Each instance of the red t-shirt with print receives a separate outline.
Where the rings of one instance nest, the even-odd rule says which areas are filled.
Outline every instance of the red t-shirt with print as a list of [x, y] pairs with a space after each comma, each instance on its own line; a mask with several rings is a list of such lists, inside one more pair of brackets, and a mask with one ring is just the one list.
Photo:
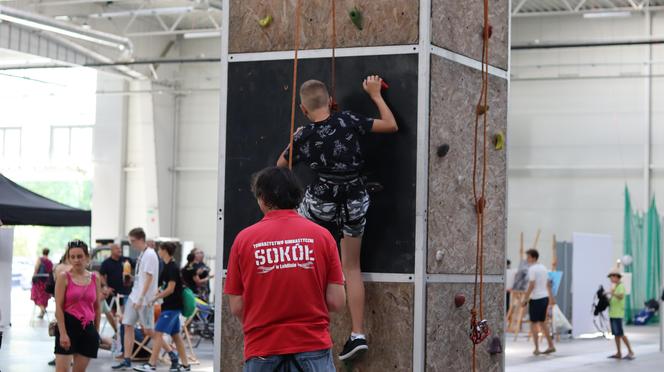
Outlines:
[[336, 242], [327, 230], [300, 216], [293, 210], [270, 211], [261, 221], [241, 231], [236, 238], [231, 250], [224, 290], [225, 294], [243, 296], [244, 357], [246, 361], [252, 357], [289, 354], [327, 349], [331, 348], [332, 342], [329, 331], [329, 313], [326, 302], [327, 284], [344, 284], [343, 276]]

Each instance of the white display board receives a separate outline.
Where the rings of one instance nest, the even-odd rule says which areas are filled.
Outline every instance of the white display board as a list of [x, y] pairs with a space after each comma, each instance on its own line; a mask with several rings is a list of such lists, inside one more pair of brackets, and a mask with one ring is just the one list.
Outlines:
[[598, 332], [593, 323], [592, 307], [595, 294], [601, 284], [608, 291], [610, 287], [610, 282], [607, 276], [614, 263], [612, 236], [582, 233], [573, 233], [572, 283], [572, 333], [574, 338], [584, 334], [589, 334]]
[[2, 315], [0, 322], [0, 329], [8, 327], [11, 319], [11, 297], [10, 295], [12, 287], [12, 268], [13, 246], [13, 240], [14, 232], [13, 228], [3, 227], [0, 230], [0, 294], [2, 294], [2, 300], [0, 300], [0, 311]]

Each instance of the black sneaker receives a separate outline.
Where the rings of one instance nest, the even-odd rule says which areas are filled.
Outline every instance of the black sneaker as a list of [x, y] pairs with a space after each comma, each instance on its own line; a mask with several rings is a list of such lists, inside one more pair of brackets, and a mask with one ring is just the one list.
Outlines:
[[131, 362], [126, 361], [128, 360], [123, 360], [123, 361], [116, 365], [111, 367], [113, 371], [114, 370], [132, 370], [132, 367]]
[[366, 340], [362, 338], [357, 338], [352, 341], [350, 337], [347, 342], [346, 342], [342, 351], [339, 355], [339, 359], [343, 361], [344, 360], [351, 359], [357, 357], [361, 355], [368, 350], [368, 346]]
[[180, 371], [191, 371], [191, 365], [187, 365], [187, 366], [181, 364], [179, 365]]
[[56, 364], [56, 360], [54, 359], [48, 362], [49, 367], [50, 366], [55, 366]]

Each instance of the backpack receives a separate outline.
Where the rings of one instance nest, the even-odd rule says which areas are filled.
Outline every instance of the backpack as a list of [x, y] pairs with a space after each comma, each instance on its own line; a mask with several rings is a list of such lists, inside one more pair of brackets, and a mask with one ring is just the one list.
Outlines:
[[597, 316], [604, 311], [609, 307], [609, 302], [608, 298], [605, 293], [603, 286], [600, 286], [597, 292], [596, 293], [597, 302], [594, 306], [594, 316]]
[[182, 315], [186, 318], [191, 317], [194, 313], [196, 309], [196, 297], [191, 289], [186, 286], [183, 290], [183, 304]]

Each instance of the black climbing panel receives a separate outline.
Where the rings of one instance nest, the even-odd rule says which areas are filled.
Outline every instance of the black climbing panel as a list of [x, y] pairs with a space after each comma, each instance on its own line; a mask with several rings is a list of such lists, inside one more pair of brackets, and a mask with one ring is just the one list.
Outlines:
[[[384, 189], [371, 195], [371, 203], [362, 252], [362, 267], [364, 272], [397, 273], [414, 273], [416, 168], [417, 90], [417, 55], [391, 55], [381, 56], [337, 58], [337, 100], [342, 110], [350, 110], [372, 117], [377, 117], [378, 113], [372, 102], [362, 89], [362, 80], [369, 74], [380, 74], [390, 86], [383, 94], [396, 117], [400, 130], [397, 134], [373, 134], [366, 136], [362, 145], [366, 160], [364, 174], [370, 182], [378, 182]], [[250, 191], [250, 175], [263, 168], [276, 164], [277, 157], [289, 142], [292, 60], [281, 61], [235, 62], [229, 64], [228, 95], [228, 109], [226, 139], [224, 254], [226, 263], [232, 242], [239, 231], [259, 220], [262, 216]], [[309, 79], [319, 79], [330, 85], [330, 59], [300, 59], [298, 85]], [[306, 185], [311, 176], [307, 169], [297, 167], [296, 172]], [[301, 125], [307, 121], [299, 110], [295, 126]]]

